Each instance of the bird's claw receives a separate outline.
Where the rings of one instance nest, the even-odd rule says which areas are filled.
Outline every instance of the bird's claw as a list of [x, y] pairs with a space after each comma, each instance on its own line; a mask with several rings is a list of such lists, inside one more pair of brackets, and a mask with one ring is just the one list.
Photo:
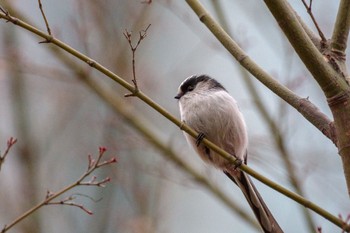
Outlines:
[[235, 170], [243, 164], [243, 161], [240, 159], [236, 158], [235, 163], [233, 169]]
[[199, 133], [197, 137], [196, 138], [196, 146], [198, 147], [201, 143], [205, 137], [205, 134], [203, 133]]

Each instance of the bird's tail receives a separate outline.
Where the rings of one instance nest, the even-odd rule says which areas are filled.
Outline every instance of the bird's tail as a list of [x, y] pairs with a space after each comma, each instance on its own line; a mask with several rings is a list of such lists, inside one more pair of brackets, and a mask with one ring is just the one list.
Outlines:
[[261, 196], [257, 190], [249, 176], [239, 170], [235, 170], [233, 175], [226, 171], [224, 172], [233, 182], [237, 184], [242, 191], [247, 200], [257, 219], [262, 228], [265, 233], [283, 233], [283, 231], [264, 202]]

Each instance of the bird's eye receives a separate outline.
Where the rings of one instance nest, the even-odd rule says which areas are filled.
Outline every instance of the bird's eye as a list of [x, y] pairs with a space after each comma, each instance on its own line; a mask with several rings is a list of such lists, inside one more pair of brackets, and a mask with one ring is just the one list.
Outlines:
[[192, 86], [188, 86], [187, 90], [190, 91], [194, 90], [194, 86], [190, 85]]

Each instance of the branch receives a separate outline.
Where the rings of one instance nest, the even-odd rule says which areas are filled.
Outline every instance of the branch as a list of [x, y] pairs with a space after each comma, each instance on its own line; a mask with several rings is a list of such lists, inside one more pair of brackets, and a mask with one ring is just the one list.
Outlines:
[[[341, 220], [315, 204], [297, 194], [292, 192], [278, 184], [270, 180], [244, 164], [240, 164], [239, 169], [240, 169], [273, 189], [281, 193], [322, 216], [343, 229], [350, 230], [350, 226], [345, 223]], [[51, 42], [53, 44], [68, 52], [77, 58], [85, 62], [92, 67], [104, 74], [130, 91], [131, 91], [135, 88], [124, 80], [100, 64], [88, 57], [55, 38], [53, 38]], [[139, 90], [135, 95], [148, 105], [179, 127], [184, 131], [193, 137], [197, 137], [198, 133], [172, 115]], [[16, 18], [4, 13], [0, 13], [0, 17], [32, 32], [37, 35], [46, 39], [51, 36]], [[235, 165], [239, 165], [239, 161], [227, 152], [208, 140], [204, 138], [202, 142], [209, 148], [230, 162]]]
[[[43, 17], [47, 30], [48, 34], [51, 35], [51, 30], [47, 19], [42, 6], [41, 0], [38, 0], [39, 8]], [[46, 43], [44, 42], [48, 43], [49, 41], [47, 40], [41, 43]]]
[[346, 0], [341, 0], [339, 6], [338, 12], [333, 32], [331, 45], [332, 51], [340, 55], [345, 59], [345, 52], [347, 45], [347, 41], [349, 32], [350, 24], [350, 1]]
[[311, 40], [312, 42], [317, 48], [320, 52], [324, 49], [325, 45], [325, 43], [321, 43], [320, 41], [321, 41], [319, 37], [309, 28], [297, 13], [294, 9], [291, 8], [291, 5], [290, 8], [291, 9], [292, 9], [296, 17], [304, 30]]
[[302, 2], [306, 9], [308, 14], [309, 14], [318, 32], [320, 37], [321, 37], [321, 41], [324, 43], [326, 43], [327, 39], [326, 39], [317, 22], [312, 12], [312, 0], [310, 0], [310, 2], [308, 6], [305, 0], [302, 0]]
[[135, 93], [139, 91], [136, 76], [136, 72], [135, 57], [136, 51], [142, 40], [146, 38], [147, 34], [147, 30], [150, 28], [151, 24], [149, 24], [145, 29], [139, 32], [139, 38], [136, 44], [137, 45], [132, 45], [132, 43], [131, 39], [132, 33], [128, 31], [125, 29], [124, 35], [127, 40], [129, 45], [132, 52], [132, 69], [133, 77], [132, 81], [134, 85], [134, 89], [133, 93], [129, 94], [126, 94], [125, 97], [135, 96]]
[[214, 35], [239, 63], [268, 88], [298, 111], [311, 123], [336, 144], [336, 141], [333, 124], [329, 118], [324, 114], [312, 103], [308, 99], [302, 98], [297, 95], [286, 87], [281, 84], [255, 63], [238, 45], [220, 26], [210, 15], [197, 0], [188, 0], [187, 2], [199, 17], [200, 19]]
[[12, 137], [10, 137], [7, 142], [7, 147], [5, 151], [2, 155], [0, 153], [0, 169], [1, 171], [1, 167], [5, 160], [11, 148], [17, 141], [17, 139]]
[[[116, 158], [112, 158], [108, 160], [101, 162], [101, 160], [106, 151], [105, 147], [99, 147], [99, 154], [96, 160], [89, 155], [88, 158], [89, 163], [87, 169], [78, 180], [58, 191], [56, 193], [48, 191], [44, 200], [27, 211], [18, 217], [9, 224], [5, 225], [1, 231], [1, 233], [4, 233], [11, 229], [14, 226], [20, 222], [45, 205], [58, 204], [58, 202], [53, 202], [53, 200], [70, 190], [78, 186], [94, 186], [103, 187], [104, 184], [110, 181], [109, 177], [100, 181], [96, 181], [96, 177], [87, 182], [82, 181], [97, 169], [103, 166], [109, 165], [117, 162]], [[70, 202], [68, 202], [72, 200], [72, 196], [71, 196], [59, 202], [63, 205], [75, 206], [81, 209], [90, 214], [92, 212], [88, 210], [83, 206], [79, 204]]]
[[289, 5], [285, 0], [263, 0], [269, 9], [298, 55], [311, 73], [322, 89], [326, 97], [330, 98], [347, 90], [347, 85], [344, 78], [331, 67], [324, 58], [324, 57], [312, 42], [311, 40], [305, 32]]

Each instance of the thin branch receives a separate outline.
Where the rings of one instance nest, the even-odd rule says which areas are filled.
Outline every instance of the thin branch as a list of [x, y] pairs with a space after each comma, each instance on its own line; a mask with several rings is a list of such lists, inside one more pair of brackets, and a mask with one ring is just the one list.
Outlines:
[[73, 206], [79, 208], [88, 214], [91, 215], [93, 214], [93, 212], [89, 210], [84, 206], [80, 204], [74, 202], [72, 201], [76, 198], [75, 197], [74, 195], [71, 195], [60, 201], [53, 201], [46, 204], [47, 205], [62, 205]]
[[[52, 192], [48, 191], [44, 200], [27, 211], [18, 217], [9, 224], [5, 225], [1, 231], [1, 233], [4, 233], [11, 229], [14, 226], [23, 220], [42, 207], [46, 205], [57, 204], [57, 202], [53, 202], [53, 200], [70, 190], [78, 186], [96, 186], [103, 187], [104, 184], [110, 181], [109, 177], [100, 181], [96, 181], [96, 178], [91, 180], [87, 182], [83, 182], [83, 180], [100, 167], [112, 164], [117, 162], [116, 158], [114, 157], [108, 160], [101, 162], [100, 161], [106, 151], [105, 147], [100, 147], [99, 152], [98, 158], [96, 160], [89, 156], [88, 157], [89, 164], [87, 169], [78, 180], [60, 190], [56, 192]], [[62, 204], [67, 205], [79, 207], [81, 209], [90, 214], [91, 211], [89, 211], [81, 205], [76, 203], [68, 202], [73, 199], [68, 198], [64, 199]]]
[[2, 155], [0, 153], [0, 171], [2, 166], [2, 165], [4, 162], [11, 148], [17, 141], [17, 139], [12, 137], [10, 137], [7, 142], [7, 147], [5, 151]]
[[[347, 230], [350, 230], [350, 226], [345, 223], [341, 220], [319, 206], [304, 198], [299, 195], [292, 192], [255, 171], [246, 165], [241, 164], [239, 168], [240, 169], [273, 189], [281, 193], [317, 213], [336, 225]], [[59, 40], [55, 38], [51, 42], [76, 57], [107, 76], [121, 85], [130, 91], [134, 91], [134, 87], [124, 80], [97, 62], [67, 45]], [[197, 137], [198, 133], [181, 121], [179, 120], [143, 93], [140, 91], [134, 94], [148, 105], [154, 109], [183, 130], [184, 131], [193, 137]], [[0, 12], [0, 18], [10, 21], [23, 28], [36, 34], [41, 37], [46, 38], [51, 36], [16, 18], [12, 17]], [[203, 139], [203, 143], [209, 148], [233, 164], [239, 164], [237, 160], [231, 155], [213, 143], [206, 139]], [[244, 60], [245, 57], [241, 58]]]
[[350, 1], [346, 0], [341, 0], [340, 2], [337, 16], [333, 31], [332, 37], [331, 44], [332, 51], [341, 56], [345, 59], [345, 52], [347, 45], [347, 41], [349, 32], [350, 24]]
[[308, 6], [305, 0], [302, 0], [302, 2], [306, 9], [308, 14], [309, 14], [318, 32], [322, 42], [325, 43], [327, 42], [327, 40], [319, 26], [312, 12], [312, 0], [310, 0], [310, 2]]
[[[52, 36], [50, 27], [46, 16], [42, 6], [41, 0], [38, 0], [39, 8], [43, 17], [46, 27], [47, 31], [50, 36]], [[39, 42], [40, 43], [48, 43], [51, 41], [46, 39], [45, 41]]]
[[132, 69], [133, 77], [132, 81], [135, 87], [133, 93], [129, 94], [126, 94], [125, 97], [135, 96], [135, 93], [139, 91], [138, 85], [137, 83], [136, 72], [135, 57], [136, 51], [142, 40], [146, 38], [147, 34], [147, 30], [150, 28], [151, 24], [149, 24], [145, 29], [139, 32], [139, 38], [136, 44], [137, 45], [132, 45], [132, 33], [128, 31], [125, 29], [124, 35], [127, 40], [129, 45], [132, 52]]

